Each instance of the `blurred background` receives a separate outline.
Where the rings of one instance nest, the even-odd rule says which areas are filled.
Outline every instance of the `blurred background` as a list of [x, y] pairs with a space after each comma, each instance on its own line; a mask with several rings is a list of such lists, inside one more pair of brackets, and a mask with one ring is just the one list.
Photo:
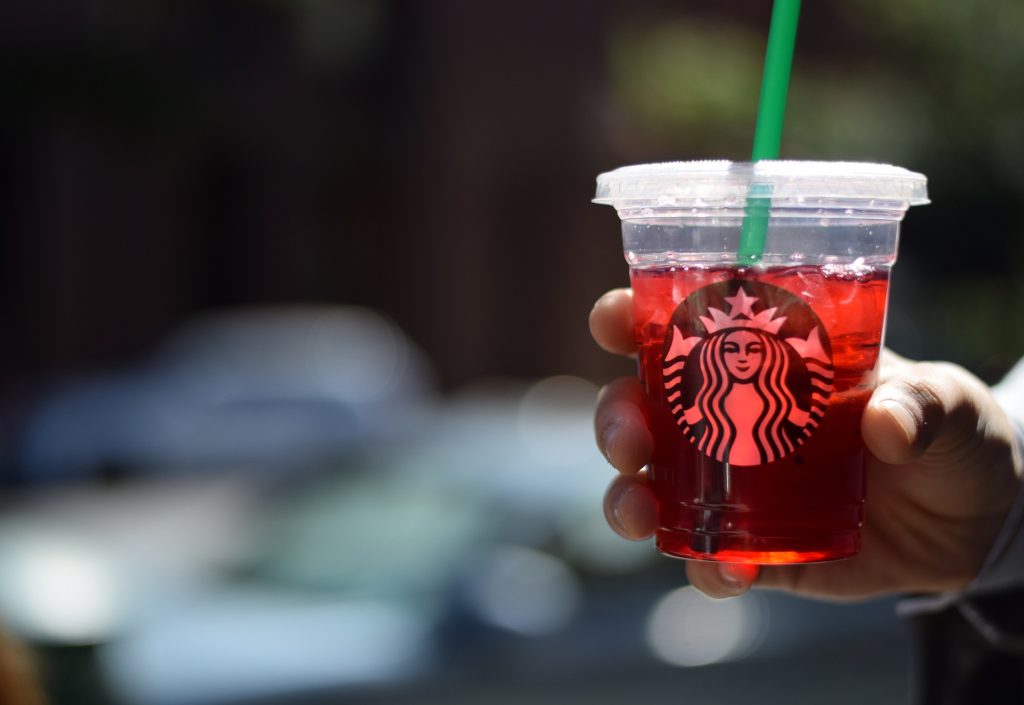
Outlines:
[[[600, 497], [613, 472], [592, 446], [589, 416], [598, 386], [633, 369], [591, 344], [585, 318], [599, 293], [627, 282], [615, 212], [590, 205], [596, 173], [629, 163], [712, 157], [744, 159], [749, 152], [771, 3], [590, 0], [416, 3], [391, 0], [256, 0], [197, 3], [15, 0], [0, 7], [0, 75], [6, 99], [0, 118], [0, 479], [0, 621], [30, 649], [50, 702], [174, 705], [349, 702], [402, 703], [616, 702], [687, 695], [699, 702], [904, 702], [908, 687], [909, 640], [886, 600], [845, 608], [765, 594], [711, 603], [686, 586], [681, 565], [614, 536], [600, 514]], [[785, 157], [887, 161], [928, 174], [932, 204], [908, 214], [893, 286], [888, 342], [906, 356], [954, 360], [994, 383], [1023, 352], [1024, 168], [1024, 5], [1010, 0], [850, 0], [803, 7], [783, 149]]]

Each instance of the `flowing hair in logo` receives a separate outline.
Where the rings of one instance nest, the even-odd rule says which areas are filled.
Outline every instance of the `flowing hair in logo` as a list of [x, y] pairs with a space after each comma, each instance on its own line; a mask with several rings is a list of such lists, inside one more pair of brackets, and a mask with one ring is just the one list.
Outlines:
[[729, 329], [717, 332], [706, 340], [700, 352], [699, 361], [702, 384], [695, 398], [695, 404], [706, 424], [698, 446], [701, 451], [720, 462], [727, 462], [737, 433], [737, 424], [751, 432], [762, 464], [771, 462], [794, 450], [793, 442], [786, 433], [785, 423], [798, 404], [787, 383], [791, 361], [784, 344], [773, 335], [754, 329], [746, 329], [762, 342], [763, 358], [759, 367], [749, 381], [762, 402], [762, 409], [756, 418], [739, 414], [735, 419], [726, 411], [726, 403], [736, 381], [726, 365], [724, 346], [725, 338], [737, 329]]

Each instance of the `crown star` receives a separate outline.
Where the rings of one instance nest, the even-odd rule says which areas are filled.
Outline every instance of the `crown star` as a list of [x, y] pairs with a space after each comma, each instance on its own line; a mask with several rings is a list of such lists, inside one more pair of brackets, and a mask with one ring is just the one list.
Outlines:
[[740, 315], [745, 315], [752, 318], [754, 315], [752, 311], [752, 306], [754, 302], [758, 301], [758, 298], [749, 296], [741, 286], [736, 295], [729, 297], [725, 297], [725, 301], [729, 303], [731, 308], [730, 315], [734, 317]]
[[709, 334], [728, 328], [748, 328], [759, 329], [771, 334], [777, 334], [787, 317], [783, 316], [772, 319], [778, 307], [766, 309], [757, 314], [753, 313], [752, 306], [759, 298], [749, 296], [741, 286], [736, 295], [724, 298], [730, 305], [730, 313], [726, 314], [722, 311], [713, 307], [707, 308], [711, 318], [704, 316], [699, 316]]

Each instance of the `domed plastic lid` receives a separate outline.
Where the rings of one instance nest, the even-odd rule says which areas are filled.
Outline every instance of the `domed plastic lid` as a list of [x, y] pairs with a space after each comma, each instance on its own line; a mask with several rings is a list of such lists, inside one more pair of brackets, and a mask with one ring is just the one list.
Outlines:
[[623, 167], [598, 176], [595, 203], [612, 205], [621, 212], [641, 208], [742, 208], [750, 197], [770, 197], [773, 206], [800, 207], [817, 207], [824, 202], [832, 206], [869, 209], [904, 210], [910, 206], [928, 203], [925, 175], [891, 165], [853, 162], [788, 161], [733, 162], [722, 160], [658, 163]]

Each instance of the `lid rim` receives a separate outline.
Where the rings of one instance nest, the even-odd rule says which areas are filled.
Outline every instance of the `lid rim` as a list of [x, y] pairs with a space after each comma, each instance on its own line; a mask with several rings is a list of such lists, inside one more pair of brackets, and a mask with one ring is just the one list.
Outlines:
[[704, 207], [741, 202], [750, 196], [751, 188], [761, 187], [768, 191], [762, 195], [773, 200], [791, 201], [795, 199], [833, 199], [856, 204], [879, 200], [904, 203], [903, 209], [928, 203], [927, 178], [922, 174], [888, 164], [865, 162], [776, 160], [752, 162], [734, 162], [725, 160], [666, 162], [626, 166], [598, 175], [594, 203], [612, 205], [618, 209], [641, 202], [656, 207], [677, 207], [684, 204]]

